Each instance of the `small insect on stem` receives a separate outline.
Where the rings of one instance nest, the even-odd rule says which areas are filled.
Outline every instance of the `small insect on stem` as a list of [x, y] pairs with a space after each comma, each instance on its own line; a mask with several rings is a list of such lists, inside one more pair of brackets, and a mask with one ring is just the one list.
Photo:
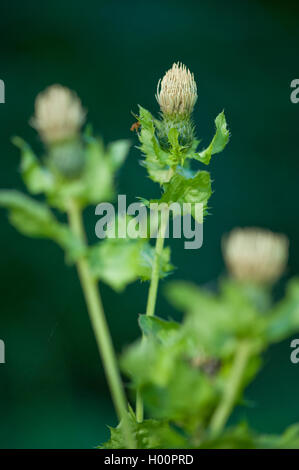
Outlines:
[[130, 130], [130, 131], [134, 132], [134, 131], [138, 132], [139, 127], [140, 129], [141, 124], [138, 120], [137, 122], [134, 122], [131, 127]]

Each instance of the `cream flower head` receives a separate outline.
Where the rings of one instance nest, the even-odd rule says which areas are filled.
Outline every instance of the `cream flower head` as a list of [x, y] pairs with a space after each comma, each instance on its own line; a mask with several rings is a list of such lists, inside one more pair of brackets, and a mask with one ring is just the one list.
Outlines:
[[173, 115], [185, 116], [189, 116], [192, 112], [197, 99], [197, 87], [192, 73], [183, 64], [178, 62], [173, 64], [172, 68], [167, 71], [163, 78], [159, 80], [157, 88], [156, 98], [164, 115], [175, 116]]
[[49, 87], [38, 95], [35, 102], [35, 116], [31, 119], [30, 123], [39, 133], [44, 143], [49, 144], [74, 138], [78, 133], [85, 120], [86, 113], [82, 107], [81, 101], [76, 94], [67, 88], [60, 85], [54, 85]]
[[246, 282], [265, 283], [274, 283], [282, 274], [285, 269], [288, 257], [288, 251], [289, 243], [287, 237], [281, 234], [276, 234], [268, 230], [256, 228], [236, 228], [226, 237], [224, 237], [222, 246], [225, 261], [229, 271], [235, 279]]

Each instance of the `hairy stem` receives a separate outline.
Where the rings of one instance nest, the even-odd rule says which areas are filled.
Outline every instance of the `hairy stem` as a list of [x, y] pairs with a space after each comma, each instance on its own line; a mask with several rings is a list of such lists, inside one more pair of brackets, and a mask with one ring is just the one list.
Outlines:
[[[160, 260], [163, 250], [166, 229], [168, 224], [168, 220], [169, 216], [168, 212], [161, 212], [161, 221], [159, 230], [158, 230], [155, 248], [155, 252], [151, 276], [151, 278], [148, 296], [146, 310], [146, 316], [153, 316], [155, 312], [156, 301], [157, 297], [160, 269]], [[144, 413], [142, 394], [140, 389], [137, 389], [136, 400], [136, 418], [139, 423], [143, 421]]]
[[[119, 419], [122, 423], [125, 441], [128, 448], [136, 448], [135, 442], [128, 416], [126, 397], [124, 391], [110, 334], [106, 320], [100, 295], [97, 283], [91, 274], [87, 259], [83, 256], [77, 260], [77, 268], [88, 310], [91, 322], [104, 368], [116, 411]], [[86, 238], [82, 220], [82, 216], [81, 211], [75, 201], [70, 201], [68, 213], [70, 226], [73, 232], [80, 238], [82, 242], [86, 243]]]
[[211, 420], [210, 428], [212, 435], [216, 436], [223, 430], [232, 411], [240, 390], [244, 374], [251, 352], [251, 344], [247, 341], [243, 340], [239, 345], [234, 360], [232, 367], [231, 374], [228, 380], [224, 394]]

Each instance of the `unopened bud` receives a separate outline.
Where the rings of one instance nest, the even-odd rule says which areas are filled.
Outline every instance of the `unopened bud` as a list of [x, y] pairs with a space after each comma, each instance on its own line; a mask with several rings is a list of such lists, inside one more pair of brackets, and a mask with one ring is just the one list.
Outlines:
[[236, 228], [228, 236], [223, 239], [223, 252], [225, 261], [229, 271], [234, 278], [240, 281], [258, 283], [262, 284], [273, 283], [280, 277], [285, 269], [288, 257], [288, 249], [289, 243], [287, 237], [281, 234], [276, 234], [268, 230], [253, 228]]
[[35, 104], [35, 116], [31, 119], [31, 124], [39, 133], [43, 142], [49, 145], [66, 140], [70, 140], [76, 138], [83, 123], [84, 123], [86, 114], [77, 95], [67, 88], [60, 85], [54, 85], [47, 88], [37, 96]]
[[193, 75], [186, 66], [178, 62], [179, 63], [174, 63], [171, 69], [167, 71], [162, 80], [158, 82], [156, 98], [160, 106], [163, 115], [168, 116], [189, 116], [192, 112], [197, 99], [197, 87]]

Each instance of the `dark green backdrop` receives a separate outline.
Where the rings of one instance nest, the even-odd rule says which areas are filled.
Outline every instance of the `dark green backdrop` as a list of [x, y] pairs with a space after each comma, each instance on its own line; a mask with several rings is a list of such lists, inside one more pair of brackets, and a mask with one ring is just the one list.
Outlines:
[[[194, 73], [198, 84], [199, 98], [195, 113], [198, 132], [206, 144], [212, 136], [215, 116], [224, 108], [232, 135], [231, 142], [223, 154], [215, 157], [211, 166], [215, 192], [211, 201], [213, 215], [205, 222], [203, 248], [197, 252], [184, 250], [182, 241], [172, 242], [173, 262], [178, 268], [173, 277], [211, 285], [224, 270], [220, 247], [221, 235], [236, 225], [258, 225], [285, 233], [290, 237], [291, 245], [288, 277], [299, 272], [298, 176], [298, 131], [299, 105], [290, 103], [290, 81], [298, 76], [298, 9], [291, 2], [243, 1], [179, 1], [169, 0], [131, 1], [51, 0], [53, 1], [1, 2], [0, 78], [6, 83], [6, 103], [0, 105], [1, 147], [0, 187], [23, 189], [17, 170], [19, 161], [18, 152], [10, 143], [10, 137], [17, 133], [39, 148], [38, 136], [27, 124], [32, 112], [35, 95], [49, 84], [59, 82], [77, 91], [89, 112], [89, 119], [107, 142], [117, 138], [134, 138], [129, 130], [133, 120], [130, 113], [139, 103], [155, 112], [159, 111], [154, 96], [157, 81], [174, 61], [183, 61]], [[93, 447], [108, 436], [106, 424], [115, 424], [115, 417], [74, 267], [65, 267], [63, 253], [51, 242], [24, 238], [9, 226], [5, 214], [1, 210], [1, 291], [0, 336], [6, 343], [6, 365], [0, 365], [0, 444], [2, 448]], [[289, 341], [272, 349], [265, 357], [265, 368], [246, 394], [253, 408], [239, 410], [239, 417], [247, 415], [251, 424], [261, 431], [280, 432], [287, 425], [299, 419], [297, 400], [299, 391], [299, 367], [289, 362]], [[136, 315], [144, 311], [146, 285], [134, 284], [119, 296], [103, 285], [103, 297], [117, 351], [137, 337]], [[118, 193], [127, 194], [130, 203], [136, 196], [153, 197], [158, 190], [138, 164], [138, 152], [133, 148], [119, 176]], [[85, 215], [92, 239], [96, 220], [92, 207]], [[170, 308], [160, 295], [158, 306], [160, 314], [171, 314]]]

